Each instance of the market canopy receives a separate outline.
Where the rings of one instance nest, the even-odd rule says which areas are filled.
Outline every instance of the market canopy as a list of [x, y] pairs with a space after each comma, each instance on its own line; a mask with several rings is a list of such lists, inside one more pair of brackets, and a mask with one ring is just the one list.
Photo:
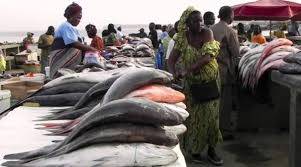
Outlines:
[[241, 4], [233, 6], [232, 7], [233, 11], [234, 9], [235, 20], [267, 20], [282, 21], [291, 19], [296, 20], [301, 20], [301, 4], [293, 2], [281, 0], [258, 0], [258, 1]]

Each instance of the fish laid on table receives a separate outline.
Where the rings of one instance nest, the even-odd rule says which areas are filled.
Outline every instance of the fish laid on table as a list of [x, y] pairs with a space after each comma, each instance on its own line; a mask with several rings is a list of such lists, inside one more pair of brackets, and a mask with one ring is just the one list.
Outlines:
[[239, 51], [240, 56], [242, 56], [250, 50], [250, 49], [252, 49], [247, 46], [240, 46]]
[[[36, 92], [12, 106], [6, 110], [1, 113], [0, 114], [1, 115], [8, 112], [21, 105], [22, 105], [25, 100], [30, 97], [41, 95], [47, 95], [44, 93], [45, 91], [49, 92], [49, 89], [53, 90], [49, 93], [52, 95], [56, 94], [60, 94], [56, 91], [58, 91], [61, 93], [77, 93], [77, 90], [80, 90], [80, 92], [84, 91], [82, 87], [78, 87], [80, 86], [84, 86], [85, 90], [86, 91], [94, 85], [100, 82], [106, 81], [108, 79], [117, 75], [121, 75], [137, 68], [131, 67], [133, 68], [125, 68], [108, 71], [98, 72], [84, 73], [80, 73], [72, 74], [60, 77], [53, 80], [44, 85], [43, 86], [43, 87]], [[72, 90], [72, 92], [67, 92], [63, 90]]]
[[155, 84], [153, 85], [148, 85], [137, 89], [125, 96], [125, 98], [134, 97], [141, 97], [146, 98], [153, 101], [158, 102], [173, 103], [177, 103], [181, 102], [185, 100], [185, 96], [184, 94], [169, 87], [162, 85]]
[[271, 52], [274, 48], [285, 45], [293, 45], [293, 42], [287, 39], [283, 38], [279, 38], [267, 43], [267, 44], [264, 49], [261, 56], [260, 57], [255, 66], [255, 70], [253, 74], [254, 74], [252, 79], [251, 82], [251, 87], [254, 88], [257, 82], [256, 77], [258, 74], [260, 69], [259, 68], [262, 63], [267, 57], [271, 55]]
[[121, 122], [140, 123], [156, 125], [164, 125], [169, 126], [178, 125], [182, 123], [186, 119], [181, 116], [180, 112], [184, 113], [185, 111], [178, 109], [179, 110], [174, 109], [170, 109], [160, 104], [146, 99], [134, 98], [128, 99], [121, 99], [113, 101], [107, 104], [102, 107], [98, 105], [82, 117], [76, 126], [70, 126], [60, 129], [58, 129], [60, 133], [64, 133], [72, 131], [66, 140], [70, 140], [68, 138], [72, 138], [80, 134], [89, 128], [89, 127], [107, 123]]
[[249, 57], [250, 57], [256, 54], [261, 54], [265, 47], [265, 45], [262, 45], [258, 46], [250, 50], [242, 56], [242, 58], [240, 59], [238, 67], [241, 68], [241, 67], [245, 62], [245, 61], [249, 59]]
[[75, 74], [76, 72], [70, 69], [66, 68], [62, 68], [58, 70], [58, 73], [64, 76], [65, 75]]
[[[90, 166], [113, 167], [147, 166], [162, 166], [170, 164], [176, 161], [178, 157], [174, 151], [169, 148], [164, 146], [160, 146], [146, 143], [134, 143], [128, 144], [122, 143], [124, 144], [100, 144], [86, 147], [75, 151], [70, 153], [59, 156], [50, 158], [44, 158], [23, 164], [23, 166], [41, 167], [58, 166], [70, 166], [75, 167]], [[3, 165], [9, 166], [15, 166], [8, 162]]]
[[[280, 51], [275, 53], [274, 53], [269, 56], [265, 59], [263, 61], [254, 71], [255, 77], [255, 85], [256, 83], [257, 84], [260, 78], [264, 73], [266, 71], [269, 69], [274, 68], [274, 69], [281, 65], [283, 65], [283, 61], [279, 61], [291, 54], [291, 52], [284, 51]], [[279, 62], [280, 62], [282, 63], [279, 64]], [[253, 84], [254, 84], [254, 83], [250, 83]], [[277, 63], [275, 63], [276, 61]]]
[[297, 63], [287, 63], [283, 65], [284, 66], [279, 67], [279, 71], [286, 74], [301, 74], [301, 65]]
[[160, 104], [166, 107], [172, 111], [176, 112], [181, 115], [184, 120], [186, 120], [188, 118], [189, 114], [185, 109], [181, 107], [176, 105], [176, 104], [161, 103]]
[[71, 106], [75, 105], [84, 94], [85, 93], [64, 93], [66, 94], [48, 95], [36, 96], [30, 97], [25, 100], [25, 102], [30, 102], [39, 103], [40, 106], [55, 106], [53, 107], [60, 106]]
[[294, 54], [290, 55], [282, 60], [286, 61], [284, 62], [291, 63], [296, 63], [301, 65], [301, 51], [299, 52], [298, 52]]
[[[56, 112], [48, 116], [42, 117], [46, 119], [44, 120], [50, 119], [48, 120], [61, 119], [74, 119], [79, 117], [84, 114], [85, 114], [84, 111], [88, 112], [87, 107], [91, 109], [97, 104], [100, 103], [102, 98], [107, 91], [110, 87], [115, 81], [117, 79], [121, 76], [117, 75], [115, 76], [110, 78], [102, 82], [98, 83], [89, 89], [73, 107]], [[93, 102], [92, 104], [90, 103]]]
[[128, 124], [124, 124], [119, 123], [115, 124], [107, 124], [102, 126], [96, 127], [92, 127], [91, 129], [87, 130], [77, 137], [65, 144], [66, 139], [61, 142], [46, 146], [39, 149], [23, 153], [11, 154], [4, 156], [4, 159], [21, 159], [20, 163], [24, 163], [42, 158], [49, 158], [58, 156], [72, 152], [86, 147], [104, 143], [149, 143], [159, 145], [170, 146], [174, 146], [178, 144], [178, 139], [176, 135], [172, 132], [166, 131], [160, 127], [146, 125]]
[[90, 83], [80, 82], [76, 82], [78, 83], [73, 83], [72, 85], [69, 83], [57, 85], [53, 87], [48, 88], [44, 88], [43, 90], [37, 92], [33, 95], [30, 96], [34, 96], [49, 95], [63, 94], [66, 93], [84, 93], [90, 88], [96, 84], [94, 83]]
[[279, 46], [286, 45], [293, 45], [293, 42], [287, 39], [283, 38], [279, 38], [277, 39], [276, 39], [268, 43], [267, 44], [264, 49], [262, 53], [262, 55], [259, 60], [256, 66], [257, 68], [267, 56], [269, 56], [272, 50], [273, 49]]
[[[37, 120], [35, 121], [41, 121], [58, 120], [73, 120], [78, 118], [90, 111], [95, 107], [93, 106], [87, 106], [82, 108], [69, 111], [67, 110], [59, 113], [55, 113], [50, 115], [44, 116]], [[44, 128], [39, 128], [42, 129]], [[97, 105], [96, 103], [95, 105]]]
[[277, 47], [276, 47], [273, 49], [272, 49], [270, 53], [271, 55], [277, 52], [282, 52], [280, 51], [287, 52], [295, 53], [299, 51], [299, 49], [297, 49], [297, 48], [290, 45], [282, 45]]
[[185, 125], [181, 124], [182, 125], [170, 126], [164, 126], [163, 128], [164, 130], [170, 132], [168, 133], [173, 133], [178, 136], [179, 136], [183, 134], [187, 131], [187, 127]]
[[281, 59], [277, 59], [279, 60], [276, 60], [272, 62], [269, 63], [262, 68], [260, 70], [257, 77], [258, 78], [257, 80], [263, 75], [266, 70], [271, 69], [277, 69], [286, 64], [286, 62], [285, 62]]
[[170, 84], [173, 78], [173, 77], [170, 73], [163, 71], [150, 68], [140, 68], [135, 71], [131, 72], [126, 73], [128, 74], [123, 75], [114, 82], [107, 92], [103, 98], [102, 104], [105, 104], [111, 101], [123, 98], [124, 96], [140, 87], [152, 84]]
[[247, 59], [246, 59], [242, 65], [239, 69], [240, 73], [240, 77], [243, 78], [244, 71], [249, 68], [248, 67], [248, 66], [253, 63], [254, 63], [255, 60], [256, 62], [261, 55], [261, 53], [257, 53], [259, 54], [255, 54], [251, 56]]
[[282, 59], [290, 55], [290, 54], [294, 54], [291, 52], [284, 51], [280, 51], [272, 54], [264, 60], [263, 61], [259, 68], [259, 70], [269, 63], [275, 61], [279, 59]]

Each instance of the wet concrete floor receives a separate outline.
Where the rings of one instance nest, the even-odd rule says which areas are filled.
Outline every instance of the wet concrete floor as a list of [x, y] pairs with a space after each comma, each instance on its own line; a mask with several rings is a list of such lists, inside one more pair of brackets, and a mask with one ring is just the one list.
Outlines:
[[[224, 160], [224, 164], [223, 167], [288, 167], [288, 140], [289, 140], [287, 131], [276, 131], [264, 130], [266, 131], [252, 132], [244, 132], [236, 133], [234, 140], [227, 140], [222, 143], [218, 148], [218, 152]], [[203, 162], [199, 163], [192, 162], [187, 159], [187, 167], [214, 167], [214, 165], [211, 165], [206, 159], [205, 153]]]

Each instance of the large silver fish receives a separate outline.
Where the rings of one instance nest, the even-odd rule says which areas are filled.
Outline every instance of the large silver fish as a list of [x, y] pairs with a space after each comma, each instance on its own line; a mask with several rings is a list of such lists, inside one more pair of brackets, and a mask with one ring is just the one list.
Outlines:
[[[84, 73], [80, 73], [72, 74], [60, 77], [49, 82], [36, 92], [26, 98], [28, 98], [34, 96], [44, 94], [41, 92], [48, 91], [49, 93], [48, 89], [52, 89], [51, 94], [60, 94], [56, 92], [59, 91], [59, 92], [64, 93], [76, 93], [77, 91], [76, 92], [77, 89], [81, 90], [81, 87], [77, 87], [81, 85], [86, 85], [83, 87], [87, 88], [86, 91], [94, 85], [100, 82], [103, 82], [112, 77], [119, 76], [133, 70], [135, 70], [138, 68], [132, 67], [130, 68], [122, 68], [114, 70], [108, 71], [98, 72]], [[22, 100], [9, 108], [1, 113], [0, 114], [0, 115], [4, 114], [21, 105], [27, 99], [25, 98], [26, 99]], [[64, 89], [68, 90], [70, 89], [74, 91], [74, 92], [60, 92]], [[59, 87], [59, 89], [55, 89], [57, 88], [55, 87]], [[91, 86], [89, 87], [86, 86]]]
[[51, 132], [57, 132], [54, 134], [63, 134], [70, 131], [75, 128], [71, 133], [65, 140], [65, 143], [72, 139], [91, 127], [96, 126], [107, 123], [118, 122], [142, 123], [147, 124], [172, 126], [181, 124], [187, 116], [184, 109], [176, 109], [181, 111], [186, 116], [182, 117], [174, 108], [170, 109], [158, 103], [146, 99], [132, 98], [127, 99], [121, 99], [113, 101], [107, 104], [102, 107], [99, 105], [95, 107], [81, 118], [79, 123], [76, 125], [68, 126], [64, 128], [53, 131]]
[[290, 55], [282, 60], [286, 61], [284, 62], [291, 63], [296, 63], [301, 65], [301, 51], [299, 52], [298, 52], [294, 54]]
[[281, 72], [287, 74], [301, 74], [301, 65], [297, 63], [286, 63], [286, 64], [280, 67], [279, 70]]
[[173, 78], [171, 74], [167, 72], [150, 68], [142, 68], [132, 72], [129, 72], [116, 80], [109, 89], [105, 95], [103, 99], [102, 104], [105, 104], [111, 101], [123, 98], [126, 95], [132, 91], [140, 87], [147, 85], [156, 83], [161, 84], [170, 84]]
[[71, 106], [75, 105], [84, 94], [85, 93], [64, 93], [66, 94], [48, 95], [36, 96], [30, 97], [25, 100], [25, 102], [32, 102], [39, 103], [41, 107], [42, 106], [55, 106], [53, 107], [60, 106]]
[[49, 146], [43, 147], [40, 149], [22, 153], [12, 154], [6, 155], [3, 159], [21, 159], [20, 163], [26, 163], [30, 161], [35, 160], [42, 158], [49, 158], [58, 156], [72, 152], [86, 147], [104, 143], [149, 143], [159, 145], [170, 146], [174, 146], [178, 144], [178, 139], [176, 135], [172, 132], [166, 131], [160, 127], [151, 126], [147, 125], [139, 124], [107, 124], [102, 126], [93, 128], [86, 131], [80, 136], [79, 136], [70, 142], [64, 145], [57, 143]]
[[[139, 134], [142, 132], [132, 129], [139, 128], [144, 129], [145, 133], [145, 137], [140, 140], [141, 137], [136, 139], [135, 134], [131, 134], [134, 138], [136, 142], [148, 142], [161, 145], [174, 145], [177, 141], [176, 135], [167, 133], [158, 129], [151, 130], [151, 126], [146, 125], [163, 125], [168, 126], [179, 125], [183, 122], [183, 118], [176, 112], [172, 111], [165, 107], [149, 100], [136, 98], [132, 98], [130, 99], [122, 99], [113, 101], [97, 109], [95, 109], [85, 115], [68, 137], [61, 142], [50, 147], [46, 147], [42, 149], [22, 154], [14, 154], [6, 156], [5, 158], [18, 158], [22, 159], [39, 157], [50, 153], [59, 151], [64, 153], [75, 150], [79, 148], [92, 142], [95, 144], [107, 140], [106, 142], [114, 142], [114, 135], [118, 132], [117, 139], [115, 140], [119, 140], [118, 136], [127, 135], [131, 131]], [[124, 141], [115, 141], [116, 142], [134, 142], [129, 137], [122, 139]], [[120, 125], [114, 125], [111, 123], [135, 123], [135, 125], [128, 124]], [[105, 131], [109, 133], [107, 134], [103, 131], [107, 129], [113, 130], [115, 127], [116, 131]], [[146, 137], [147, 134], [153, 135], [153, 138]], [[123, 129], [119, 131], [117, 130], [124, 127], [128, 129]], [[112, 135], [110, 137], [105, 137], [108, 135]], [[101, 136], [97, 136], [97, 140], [95, 139], [98, 134]], [[128, 133], [122, 134], [127, 131]], [[83, 143], [82, 141], [88, 141]], [[140, 141], [145, 140], [147, 141]]]
[[88, 112], [87, 108], [93, 109], [92, 108], [98, 103], [100, 103], [102, 98], [107, 91], [110, 87], [115, 81], [117, 79], [121, 76], [120, 75], [116, 75], [116, 76], [110, 78], [102, 82], [98, 83], [89, 89], [81, 98], [72, 108], [62, 110], [54, 113], [48, 116], [42, 117], [46, 120], [68, 119], [73, 119], [77, 118], [81, 116], [86, 113], [84, 111]]
[[3, 164], [6, 166], [17, 166], [21, 167], [24, 166], [39, 167], [62, 166], [66, 166], [79, 167], [86, 166], [117, 167], [123, 167], [138, 166], [142, 167], [151, 166], [164, 166], [172, 163], [177, 160], [177, 156], [174, 151], [169, 148], [164, 146], [160, 146], [146, 143], [137, 143], [127, 144], [100, 144], [87, 147], [69, 153], [54, 157], [48, 158], [43, 158], [24, 164], [19, 164], [15, 162], [16, 165], [10, 162]]

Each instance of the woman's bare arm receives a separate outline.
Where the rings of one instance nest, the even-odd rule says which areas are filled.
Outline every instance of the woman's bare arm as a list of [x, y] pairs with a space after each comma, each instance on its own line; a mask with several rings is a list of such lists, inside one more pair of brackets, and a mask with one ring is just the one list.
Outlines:
[[79, 42], [76, 42], [69, 44], [72, 45], [70, 46], [76, 48], [83, 51], [98, 51], [98, 50], [94, 48], [83, 44]]
[[175, 68], [176, 61], [177, 62], [181, 55], [180, 51], [174, 48], [173, 48], [170, 54], [169, 58], [167, 62], [169, 72], [175, 76], [177, 76]]

